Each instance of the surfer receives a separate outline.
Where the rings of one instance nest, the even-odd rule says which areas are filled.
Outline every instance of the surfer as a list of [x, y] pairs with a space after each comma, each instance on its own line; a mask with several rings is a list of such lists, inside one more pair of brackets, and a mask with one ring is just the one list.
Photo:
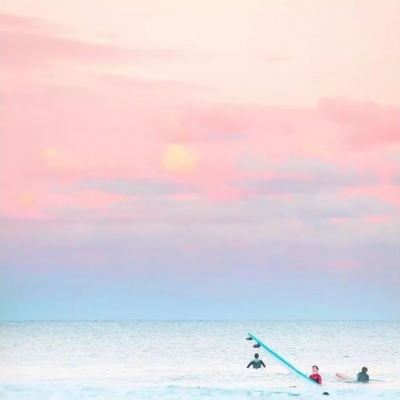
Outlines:
[[369, 382], [369, 375], [367, 374], [368, 368], [364, 367], [363, 366], [361, 373], [360, 371], [357, 375], [357, 381], [360, 382]]
[[252, 364], [253, 368], [257, 369], [261, 368], [261, 366], [265, 367], [265, 366], [264, 362], [260, 359], [259, 358], [259, 354], [257, 353], [254, 355], [255, 359], [250, 362], [247, 367], [248, 369]]
[[308, 377], [318, 383], [320, 385], [322, 385], [322, 379], [318, 372], [319, 370], [318, 366], [314, 365], [312, 368], [312, 372], [314, 372]]

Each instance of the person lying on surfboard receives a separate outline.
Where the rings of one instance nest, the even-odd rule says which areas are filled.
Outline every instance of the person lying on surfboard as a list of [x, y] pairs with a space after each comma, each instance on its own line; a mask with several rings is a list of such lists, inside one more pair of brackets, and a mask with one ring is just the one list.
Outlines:
[[260, 359], [259, 358], [259, 354], [257, 353], [254, 355], [255, 359], [250, 362], [247, 367], [248, 369], [252, 364], [253, 368], [257, 369], [261, 368], [261, 366], [265, 367], [265, 366], [264, 362]]
[[357, 375], [357, 381], [360, 382], [369, 382], [369, 376], [366, 372], [368, 371], [368, 368], [364, 367], [363, 366], [361, 373], [360, 371]]
[[318, 366], [314, 365], [312, 368], [312, 372], [314, 372], [308, 377], [318, 383], [320, 385], [322, 385], [322, 379], [318, 372], [319, 370]]

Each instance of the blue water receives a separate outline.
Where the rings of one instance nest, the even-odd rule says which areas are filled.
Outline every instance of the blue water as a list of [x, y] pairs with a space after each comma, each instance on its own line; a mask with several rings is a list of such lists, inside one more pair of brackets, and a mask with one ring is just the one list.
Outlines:
[[[301, 371], [310, 374], [312, 365], [318, 364], [323, 380], [323, 390], [331, 394], [329, 398], [342, 399], [400, 399], [400, 322], [325, 322], [287, 321], [143, 322], [128, 321], [120, 322], [100, 322], [38, 322], [0, 323], [0, 400], [32, 400], [51, 399], [64, 400], [87, 399], [273, 399], [321, 399], [321, 391], [310, 391], [310, 387], [271, 358], [261, 349], [252, 349], [253, 342], [245, 340], [247, 332], [251, 332]], [[337, 379], [334, 373], [339, 372], [355, 377], [363, 365], [368, 366], [371, 379], [377, 380], [367, 384], [347, 383]], [[257, 370], [245, 368], [257, 350], [267, 367]]]

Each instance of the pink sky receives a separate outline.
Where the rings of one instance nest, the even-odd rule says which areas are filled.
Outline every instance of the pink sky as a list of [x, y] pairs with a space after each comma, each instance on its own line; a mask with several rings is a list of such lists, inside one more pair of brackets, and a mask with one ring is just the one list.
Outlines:
[[[398, 0], [320, 1], [203, 0], [199, 1], [51, 0], [2, 0], [0, 22], [2, 94], [0, 126], [2, 138], [1, 162], [2, 216], [8, 220], [94, 224], [106, 222], [129, 234], [134, 234], [128, 223], [147, 222], [149, 236], [167, 235], [183, 253], [197, 253], [218, 245], [227, 251], [261, 245], [262, 240], [295, 240], [298, 236], [322, 243], [365, 245], [379, 240], [391, 245], [399, 244], [400, 226], [400, 4]], [[327, 268], [346, 270], [363, 265], [357, 257], [337, 255], [326, 261]], [[198, 224], [187, 239], [151, 224], [155, 221], [171, 225]], [[107, 237], [107, 228], [100, 234]]]

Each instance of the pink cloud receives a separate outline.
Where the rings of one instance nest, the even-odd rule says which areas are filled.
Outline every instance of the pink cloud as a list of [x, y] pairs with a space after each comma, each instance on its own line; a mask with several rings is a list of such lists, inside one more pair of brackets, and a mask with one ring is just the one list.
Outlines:
[[[179, 202], [193, 200], [192, 196], [203, 197], [215, 203], [233, 202], [259, 196], [274, 196], [291, 199], [293, 194], [331, 190], [343, 198], [370, 196], [398, 206], [400, 199], [398, 189], [393, 180], [400, 167], [386, 158], [386, 146], [399, 140], [399, 107], [389, 107], [341, 98], [322, 98], [317, 108], [295, 108], [215, 101], [216, 87], [206, 87], [194, 79], [193, 83], [144, 79], [134, 76], [121, 76], [113, 72], [113, 67], [145, 60], [182, 60], [186, 56], [180, 51], [164, 49], [135, 50], [62, 37], [56, 28], [40, 21], [3, 15], [4, 65], [10, 77], [4, 84], [3, 93], [1, 129], [4, 133], [2, 161], [2, 184], [9, 195], [3, 208], [14, 215], [20, 208], [21, 214], [40, 216], [53, 202], [69, 204], [68, 195], [58, 196], [51, 192], [89, 180], [105, 181], [145, 179], [188, 185], [192, 190], [166, 195]], [[174, 143], [187, 148], [193, 164], [187, 174], [181, 174], [179, 168], [165, 169], [165, 150]], [[116, 197], [103, 197], [99, 189], [90, 199], [70, 200], [72, 205], [86, 207], [108, 207], [108, 203], [123, 200]], [[253, 164], [257, 169], [239, 167], [244, 155], [247, 155], [247, 165]], [[261, 191], [245, 183], [256, 181], [264, 185]], [[13, 68], [17, 65], [26, 72], [24, 80]], [[47, 74], [37, 75], [35, 71], [45, 66]], [[95, 67], [101, 65], [105, 72], [98, 73]], [[190, 68], [186, 63], [182, 69]], [[79, 69], [83, 64], [87, 70]]]
[[39, 18], [26, 17], [22, 17], [18, 15], [6, 14], [0, 14], [0, 22], [2, 30], [35, 33], [39, 32], [44, 33], [44, 32], [51, 33], [49, 32], [55, 33], [55, 31], [51, 29], [52, 25]]
[[385, 215], [369, 215], [364, 218], [365, 220], [366, 221], [370, 223], [385, 223], [390, 222], [390, 220], [389, 216]]
[[383, 107], [373, 103], [359, 102], [344, 98], [334, 99], [324, 98], [320, 100], [319, 109], [340, 126], [340, 129], [346, 134], [343, 138], [345, 146], [350, 150], [360, 150], [378, 146], [396, 143], [400, 142], [400, 108], [387, 106]]
[[[190, 104], [190, 112], [182, 119], [179, 112], [181, 103], [177, 100], [168, 105], [169, 114], [177, 123], [164, 130], [158, 119], [151, 118], [158, 110], [133, 98], [129, 106], [119, 106], [111, 99], [96, 99], [90, 92], [79, 89], [58, 90], [40, 94], [34, 90], [8, 96], [4, 107], [10, 111], [2, 121], [5, 133], [5, 163], [12, 171], [4, 178], [6, 186], [12, 181], [21, 183], [16, 193], [21, 193], [33, 185], [40, 186], [41, 181], [63, 185], [88, 179], [110, 180], [115, 179], [153, 179], [188, 184], [195, 188], [194, 194], [202, 194], [212, 201], [219, 202], [233, 201], [258, 195], [258, 191], [234, 182], [257, 180], [271, 183], [266, 195], [291, 198], [299, 190], [314, 191], [337, 186], [344, 197], [366, 195], [398, 204], [396, 186], [391, 187], [391, 179], [398, 171], [398, 166], [393, 161], [381, 162], [381, 152], [378, 157], [366, 150], [357, 158], [343, 148], [341, 139], [350, 133], [315, 110], [296, 110], [241, 106], [207, 105], [194, 99], [186, 104]], [[162, 159], [168, 145], [176, 138], [181, 138], [191, 152], [196, 155], [196, 168], [184, 175], [164, 170]], [[264, 163], [258, 170], [250, 171], [238, 169], [238, 163], [244, 152]], [[127, 101], [131, 92], [107, 82]], [[16, 110], [17, 104], [27, 110], [22, 120]], [[356, 161], [365, 160], [364, 168], [358, 169]], [[316, 151], [310, 155], [308, 144], [313, 145]], [[190, 194], [175, 194], [177, 200]], [[32, 93], [37, 100], [31, 108]], [[235, 133], [235, 126], [240, 127], [240, 134]], [[97, 119], [94, 109], [103, 117]], [[377, 185], [386, 180], [388, 186]], [[47, 109], [46, 114], [40, 115], [42, 109]], [[196, 121], [192, 130], [190, 121]], [[323, 150], [318, 152], [318, 146], [323, 146]], [[17, 132], [25, 132], [23, 137]]]
[[60, 62], [71, 66], [75, 66], [80, 63], [101, 65], [146, 62], [150, 60], [169, 60], [184, 57], [183, 53], [176, 50], [162, 48], [148, 49], [136, 49], [126, 48], [114, 45], [87, 42], [61, 36], [65, 32], [60, 28], [49, 29], [49, 24], [37, 19], [26, 18], [1, 14], [0, 19], [2, 29], [1, 33], [2, 53], [2, 67], [6, 69], [11, 68], [44, 68], [49, 69], [53, 63]]

